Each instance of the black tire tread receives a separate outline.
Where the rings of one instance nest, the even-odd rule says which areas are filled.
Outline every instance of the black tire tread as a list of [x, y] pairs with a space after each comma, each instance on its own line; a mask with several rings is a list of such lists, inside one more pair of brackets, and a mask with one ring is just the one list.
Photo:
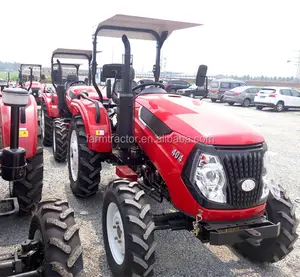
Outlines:
[[46, 245], [44, 245], [45, 263], [51, 266], [45, 266], [46, 269], [45, 276], [58, 277], [63, 277], [67, 276], [71, 277], [81, 276], [83, 269], [82, 249], [79, 234], [79, 229], [76, 224], [74, 217], [74, 212], [65, 217], [62, 220], [61, 214], [67, 210], [69, 210], [69, 206], [66, 201], [52, 200], [48, 200], [39, 203], [34, 213], [30, 226], [29, 239], [33, 239], [36, 228], [37, 229], [41, 230], [43, 240]]
[[[104, 193], [104, 202], [106, 194], [112, 194], [116, 196], [122, 209], [121, 213], [123, 213], [125, 219], [124, 226], [127, 230], [126, 239], [127, 247], [130, 259], [124, 262], [127, 266], [125, 272], [122, 272], [122, 276], [127, 277], [134, 275], [146, 277], [153, 276], [154, 272], [153, 269], [155, 261], [155, 252], [156, 244], [154, 240], [154, 230], [155, 226], [152, 219], [151, 208], [146, 199], [146, 195], [144, 191], [140, 189], [137, 182], [132, 182], [126, 179], [118, 179], [109, 183]], [[106, 223], [106, 215], [105, 215], [109, 202], [102, 216], [103, 221], [102, 223], [104, 235], [104, 242], [109, 264], [113, 272], [114, 271], [112, 266], [113, 260], [109, 250], [109, 246], [107, 238]], [[119, 276], [120, 272], [114, 272], [115, 276]]]
[[29, 214], [33, 209], [35, 204], [36, 204], [40, 201], [42, 197], [43, 181], [44, 170], [43, 169], [43, 148], [38, 146], [37, 150], [36, 155], [26, 160], [27, 164], [26, 171], [26, 177], [22, 180], [13, 182], [12, 196], [17, 197], [19, 204], [20, 214]]
[[[281, 199], [275, 199], [273, 196], [269, 197], [267, 204], [267, 211], [269, 216], [269, 220], [275, 223], [281, 222], [280, 233], [278, 237], [274, 239], [268, 239], [262, 242], [261, 246], [256, 248], [246, 243], [242, 243], [235, 246], [235, 249], [245, 257], [254, 262], [265, 263], [274, 263], [279, 261], [285, 258], [293, 249], [294, 244], [298, 238], [298, 234], [296, 232], [299, 222], [295, 214], [295, 207], [292, 203], [290, 199], [286, 194], [284, 190], [281, 190]], [[270, 210], [272, 206], [273, 211]]]
[[[71, 137], [72, 131], [75, 127], [78, 141], [79, 161], [79, 174], [78, 178], [76, 182], [73, 181], [70, 168], [70, 162], [68, 162], [69, 173], [69, 177], [71, 185], [71, 189], [74, 195], [82, 198], [90, 196], [95, 194], [99, 189], [99, 184], [101, 179], [100, 175], [102, 168], [101, 162], [102, 160], [102, 155], [88, 148], [87, 137], [83, 121], [81, 116], [74, 116], [69, 133], [69, 142]], [[69, 148], [68, 148], [68, 161], [70, 157]]]
[[52, 146], [53, 133], [53, 120], [48, 114], [47, 108], [44, 102], [42, 102], [41, 110], [42, 108], [44, 112], [44, 122], [45, 126], [44, 127], [44, 131], [45, 137], [42, 137], [42, 144], [45, 146]]
[[[68, 134], [68, 130], [63, 120], [59, 118], [58, 118], [53, 121], [53, 126], [55, 133], [56, 150], [54, 153], [54, 148], [52, 147], [53, 149], [53, 151], [54, 159], [58, 162], [65, 162], [67, 157]], [[52, 146], [54, 145], [54, 142], [53, 144]]]

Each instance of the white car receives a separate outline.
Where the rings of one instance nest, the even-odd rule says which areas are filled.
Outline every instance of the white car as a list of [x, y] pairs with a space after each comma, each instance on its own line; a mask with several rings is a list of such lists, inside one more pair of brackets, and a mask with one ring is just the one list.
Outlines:
[[289, 108], [300, 108], [300, 92], [292, 88], [288, 87], [265, 87], [260, 90], [256, 95], [254, 99], [254, 103], [256, 107], [256, 109], [261, 110], [265, 107], [272, 107], [275, 111], [280, 112]]

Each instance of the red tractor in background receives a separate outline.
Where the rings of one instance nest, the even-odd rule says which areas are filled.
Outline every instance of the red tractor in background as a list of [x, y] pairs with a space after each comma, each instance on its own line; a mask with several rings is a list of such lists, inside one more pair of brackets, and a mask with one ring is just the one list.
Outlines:
[[[58, 48], [53, 52], [51, 60], [51, 68], [52, 82], [55, 89], [55, 93], [44, 92], [43, 97], [41, 124], [42, 128], [43, 146], [52, 146], [54, 159], [59, 162], [63, 162], [66, 160], [67, 152], [67, 140], [69, 123], [72, 117], [70, 110], [70, 104], [73, 99], [80, 98], [90, 99], [89, 102], [94, 102], [99, 99], [99, 95], [90, 82], [91, 82], [90, 72], [92, 55], [92, 51], [87, 50], [67, 49]], [[87, 80], [83, 81], [79, 80], [79, 64], [68, 64], [60, 62], [59, 58], [62, 59], [83, 59], [88, 61], [88, 68], [89, 68]], [[72, 65], [76, 68], [76, 74], [68, 74], [64, 80], [63, 68]], [[57, 58], [56, 64], [53, 59]], [[109, 102], [107, 98], [107, 106]]]
[[[176, 30], [199, 26], [195, 24], [122, 15], [117, 15], [98, 25], [93, 37], [92, 81], [100, 99], [91, 101], [87, 96], [73, 98], [69, 105], [69, 110], [73, 117], [69, 128], [68, 165], [70, 184], [72, 191], [76, 196], [85, 197], [97, 193], [102, 168], [100, 163], [105, 162], [116, 165], [116, 173], [120, 178], [109, 183], [104, 193], [102, 217], [104, 243], [109, 266], [115, 276], [152, 276], [155, 259], [155, 250], [154, 231], [167, 229], [178, 230], [189, 230], [204, 243], [215, 245], [231, 245], [241, 254], [253, 261], [274, 263], [282, 259], [291, 252], [298, 237], [296, 231], [298, 223], [294, 212], [293, 205], [285, 192], [272, 177], [267, 146], [263, 137], [248, 126], [229, 115], [212, 111], [208, 103], [178, 95], [168, 94], [160, 80], [160, 53], [165, 40]], [[121, 84], [121, 91], [117, 92], [107, 86], [107, 96], [118, 95], [117, 108], [117, 126], [113, 129], [110, 117], [102, 102], [103, 98], [96, 82], [97, 59], [97, 36], [122, 37], [125, 52], [123, 64], [109, 64], [102, 67], [101, 81], [112, 78]], [[156, 58], [153, 70], [155, 82], [132, 87], [134, 72], [132, 67], [130, 42], [128, 38], [156, 41]], [[176, 208], [178, 212], [153, 214], [147, 196], [150, 196], [161, 203], [166, 198]], [[201, 87], [205, 83], [207, 67], [202, 65], [197, 72], [196, 85]], [[77, 87], [77, 95], [84, 95], [85, 87]]]
[[[45, 84], [41, 83], [45, 81], [45, 77], [42, 73], [42, 65], [38, 64], [22, 64], [20, 65], [19, 74], [19, 87], [24, 88], [30, 91], [34, 97], [38, 105], [41, 105], [42, 96], [42, 92], [43, 92], [45, 88]], [[28, 81], [24, 80], [24, 70], [26, 70], [26, 68], [32, 68], [32, 73], [28, 76], [27, 80]], [[34, 71], [38, 71], [38, 76], [34, 76]]]
[[[14, 253], [0, 255], [0, 276], [31, 277], [52, 277], [79, 276], [83, 270], [82, 248], [78, 231], [79, 229], [74, 219], [74, 213], [66, 201], [56, 199], [46, 200], [40, 203], [42, 189], [43, 169], [43, 155], [42, 148], [36, 150], [37, 142], [37, 136], [36, 103], [32, 95], [26, 90], [18, 88], [5, 88], [1, 93], [0, 104], [1, 128], [1, 149], [0, 153], [1, 175], [4, 180], [12, 184], [12, 198], [0, 200], [0, 220], [7, 220], [7, 216], [20, 212], [33, 212], [31, 220], [28, 239], [22, 243]], [[20, 123], [21, 111], [22, 107], [26, 108], [26, 118], [32, 127], [24, 130], [24, 124]], [[1, 227], [7, 222], [1, 222]], [[35, 157], [31, 156], [36, 152]]]

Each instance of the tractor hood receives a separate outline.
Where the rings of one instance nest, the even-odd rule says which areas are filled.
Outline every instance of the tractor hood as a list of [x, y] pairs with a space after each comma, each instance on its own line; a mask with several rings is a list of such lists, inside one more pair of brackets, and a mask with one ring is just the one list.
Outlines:
[[[32, 84], [31, 88], [33, 89], [37, 89], [42, 87], [41, 83], [39, 82], [33, 81]], [[29, 81], [25, 83], [25, 86], [28, 87], [30, 86], [30, 82]]]
[[[87, 92], [89, 97], [94, 100], [99, 100], [99, 96], [97, 92], [93, 86], [73, 86], [69, 89], [71, 89], [76, 96], [82, 92]], [[106, 90], [103, 90], [100, 86], [99, 88], [101, 91], [103, 98], [104, 101], [108, 101], [108, 99], [106, 95]]]
[[151, 95], [144, 95], [138, 96], [136, 100], [138, 103], [146, 108], [167, 125], [170, 129], [191, 139], [204, 144], [225, 145], [249, 145], [264, 142], [264, 138], [245, 122], [230, 114], [221, 110], [213, 109], [211, 105], [197, 99], [193, 99], [176, 95], [172, 95], [168, 94], [164, 95], [153, 94]]

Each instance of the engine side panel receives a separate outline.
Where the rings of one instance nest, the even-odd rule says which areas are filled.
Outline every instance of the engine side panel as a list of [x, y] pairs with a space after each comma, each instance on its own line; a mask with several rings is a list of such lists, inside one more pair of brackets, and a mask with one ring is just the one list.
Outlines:
[[[141, 117], [141, 105], [136, 102], [135, 109], [135, 136], [139, 145], [154, 165], [166, 183], [173, 204], [176, 208], [189, 215], [194, 216], [198, 214], [200, 208], [203, 212], [203, 220], [220, 220], [238, 220], [252, 217], [257, 215], [263, 213], [265, 205], [263, 205], [248, 209], [241, 210], [211, 210], [205, 209], [199, 205], [197, 201], [193, 197], [188, 190], [181, 177], [181, 172], [186, 161], [196, 142], [173, 131], [172, 133], [161, 136], [156, 136]], [[179, 155], [174, 152], [174, 150], [178, 151]]]
[[100, 101], [99, 103], [100, 109], [100, 123], [96, 123], [96, 109], [95, 104], [90, 101], [83, 99], [74, 99], [70, 104], [70, 111], [74, 117], [76, 115], [81, 115], [83, 119], [87, 136], [88, 146], [91, 150], [102, 153], [108, 153], [112, 151], [112, 143], [111, 138], [112, 140], [111, 124], [106, 110]]
[[[37, 147], [38, 129], [37, 105], [34, 97], [30, 94], [28, 103], [25, 109], [26, 123], [20, 123], [19, 130], [19, 146], [26, 150], [26, 158], [33, 157], [36, 153]], [[2, 139], [1, 143], [3, 148], [10, 146], [10, 139], [11, 111], [11, 107], [3, 105], [2, 98], [0, 100], [0, 115], [1, 133]]]
[[58, 97], [56, 93], [50, 94], [52, 93], [46, 93], [46, 92], [42, 94], [42, 97], [47, 109], [48, 113], [49, 116], [53, 118], [57, 118], [61, 116], [60, 115], [58, 104]]

